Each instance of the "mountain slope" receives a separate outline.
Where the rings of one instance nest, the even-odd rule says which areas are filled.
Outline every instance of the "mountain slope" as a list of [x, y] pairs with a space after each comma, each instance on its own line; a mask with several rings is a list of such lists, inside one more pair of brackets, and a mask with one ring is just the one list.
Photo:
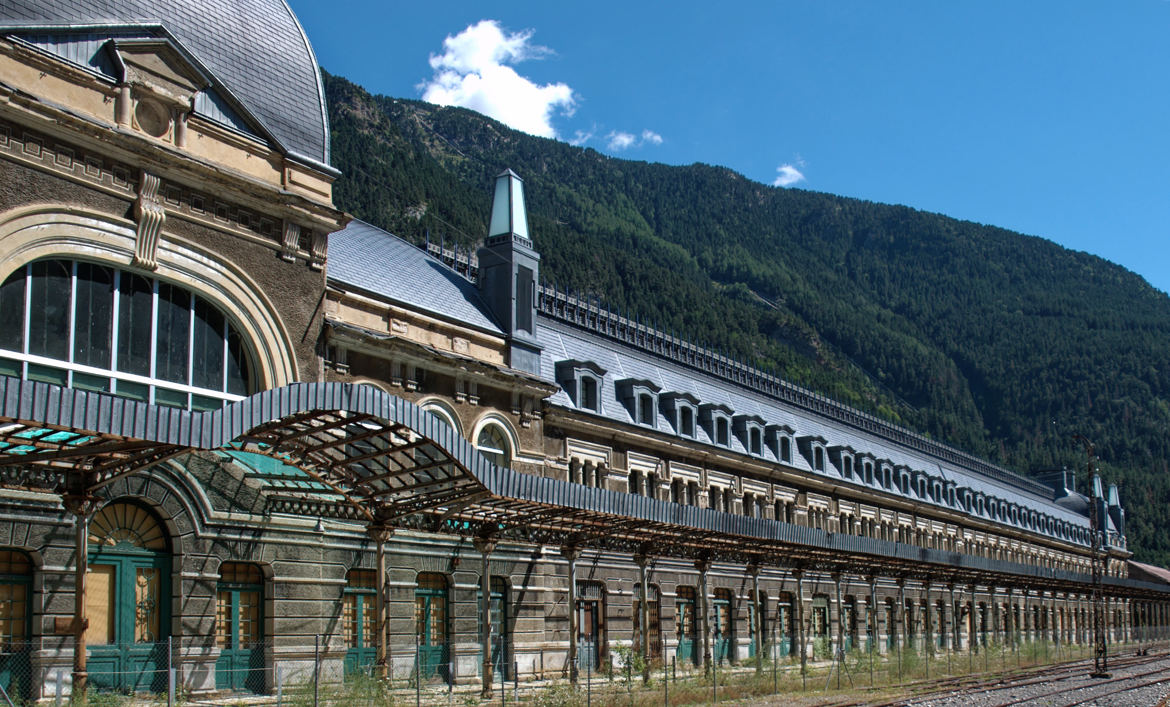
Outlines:
[[532, 231], [546, 281], [602, 297], [612, 307], [736, 356], [826, 394], [1016, 469], [1084, 462], [1070, 438], [1079, 432], [1096, 442], [1107, 480], [1123, 484], [1123, 501], [1129, 510], [1131, 547], [1149, 562], [1170, 561], [1170, 538], [1154, 526], [1170, 497], [1165, 435], [1170, 416], [1170, 299], [1118, 265], [1033, 237], [901, 207], [755, 183], [725, 168], [700, 165], [677, 167], [612, 159], [594, 151], [519, 133], [473, 112], [371, 95], [342, 78], [326, 76], [335, 162], [345, 175], [336, 185], [335, 200], [343, 209], [409, 239], [442, 238], [469, 248], [485, 234], [492, 177], [507, 167], [524, 177]]

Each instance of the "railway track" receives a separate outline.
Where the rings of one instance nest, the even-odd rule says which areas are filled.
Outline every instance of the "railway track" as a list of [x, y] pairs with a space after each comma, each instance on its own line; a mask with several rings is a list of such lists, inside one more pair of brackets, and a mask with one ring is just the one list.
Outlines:
[[877, 702], [854, 698], [844, 701], [831, 703], [828, 707], [1014, 707], [1022, 705], [1044, 705], [1048, 707], [1078, 707], [1084, 705], [1110, 705], [1170, 707], [1170, 652], [1160, 651], [1143, 655], [1116, 656], [1110, 659], [1111, 679], [1095, 679], [1088, 677], [1094, 663], [1091, 659], [1000, 673], [992, 677], [966, 676], [914, 683], [903, 686], [904, 694], [898, 698]]

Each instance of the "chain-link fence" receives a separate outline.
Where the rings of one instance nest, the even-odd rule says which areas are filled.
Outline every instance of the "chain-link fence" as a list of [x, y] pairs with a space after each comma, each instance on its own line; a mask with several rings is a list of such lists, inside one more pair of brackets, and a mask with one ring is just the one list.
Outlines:
[[[492, 700], [544, 704], [552, 697], [559, 703], [608, 704], [620, 699], [635, 704], [679, 704], [812, 690], [910, 686], [979, 673], [993, 673], [1093, 657], [1090, 644], [1022, 632], [978, 637], [972, 646], [963, 634], [958, 651], [921, 638], [913, 643], [859, 640], [847, 644], [848, 650], [817, 653], [812, 638], [805, 638], [805, 660], [800, 659], [799, 641], [775, 642], [765, 645], [759, 655], [711, 664], [674, 658], [652, 658], [648, 666], [628, 643], [613, 643], [579, 662], [578, 683], [570, 686], [564, 650], [514, 649], [493, 659]], [[114, 705], [124, 695], [147, 696], [155, 704], [259, 702], [300, 707], [330, 705], [461, 704], [480, 699], [482, 689], [482, 655], [477, 647], [391, 644], [385, 664], [379, 665], [373, 647], [349, 647], [339, 636], [281, 636], [244, 645], [220, 645], [214, 637], [173, 638], [166, 641], [89, 645], [86, 654], [88, 691]], [[70, 703], [74, 678], [72, 637], [44, 637], [34, 642], [11, 642], [0, 646], [0, 707]], [[1127, 641], [1111, 641], [1110, 657], [1165, 647], [1170, 630], [1151, 626], [1130, 631]]]

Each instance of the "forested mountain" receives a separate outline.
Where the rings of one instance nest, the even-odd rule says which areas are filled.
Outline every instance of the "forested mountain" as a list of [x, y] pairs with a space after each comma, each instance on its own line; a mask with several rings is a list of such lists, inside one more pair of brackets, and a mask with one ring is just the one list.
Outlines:
[[410, 240], [441, 238], [468, 248], [485, 235], [494, 176], [509, 167], [525, 180], [531, 231], [542, 260], [542, 278], [561, 287], [598, 295], [613, 308], [728, 353], [800, 384], [1024, 473], [1055, 465], [1075, 465], [1085, 491], [1084, 456], [1072, 437], [1080, 433], [1095, 442], [1106, 481], [1121, 484], [1131, 546], [1141, 560], [1170, 565], [1170, 535], [1158, 522], [1170, 504], [1166, 433], [1170, 426], [1170, 298], [1119, 265], [1038, 238], [912, 209], [754, 182], [726, 168], [705, 165], [675, 166], [620, 160], [561, 142], [525, 135], [471, 111], [372, 95], [342, 78], [326, 76], [335, 163], [344, 174], [334, 188], [339, 207]]

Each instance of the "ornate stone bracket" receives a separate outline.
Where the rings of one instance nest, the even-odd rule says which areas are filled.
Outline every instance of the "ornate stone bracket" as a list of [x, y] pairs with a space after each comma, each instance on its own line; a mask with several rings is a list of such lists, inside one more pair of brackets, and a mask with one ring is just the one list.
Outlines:
[[295, 262], [300, 239], [301, 227], [296, 223], [289, 221], [285, 221], [283, 231], [281, 254], [281, 258], [288, 262]]
[[162, 227], [166, 219], [166, 210], [159, 196], [161, 181], [158, 176], [142, 171], [138, 195], [134, 208], [135, 217], [138, 223], [135, 251], [133, 265], [150, 270], [157, 269], [157, 252]]

